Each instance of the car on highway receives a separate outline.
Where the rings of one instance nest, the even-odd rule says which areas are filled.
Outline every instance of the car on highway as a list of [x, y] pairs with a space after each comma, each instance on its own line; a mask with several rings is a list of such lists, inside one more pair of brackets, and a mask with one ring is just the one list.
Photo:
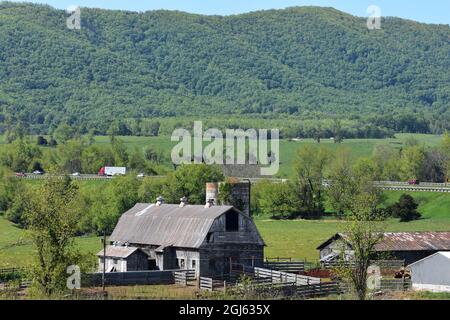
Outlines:
[[37, 175], [43, 175], [44, 173], [44, 172], [39, 170], [35, 170], [35, 172], [34, 170], [32, 174]]
[[76, 172], [71, 175], [73, 176], [80, 176], [82, 175], [78, 172]]
[[18, 172], [14, 175], [16, 175], [16, 177], [26, 177], [26, 174], [22, 172]]
[[412, 179], [408, 181], [408, 184], [411, 185], [419, 185], [420, 183], [420, 181], [416, 179]]
[[145, 176], [145, 174], [144, 173], [140, 173], [136, 176], [139, 178], [144, 178]]

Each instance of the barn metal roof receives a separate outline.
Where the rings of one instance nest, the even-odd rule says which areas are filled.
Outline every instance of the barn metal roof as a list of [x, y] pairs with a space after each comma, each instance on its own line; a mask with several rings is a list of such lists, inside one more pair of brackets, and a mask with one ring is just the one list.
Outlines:
[[150, 245], [183, 247], [186, 248], [199, 248], [203, 242], [215, 219], [230, 210], [243, 214], [232, 206], [213, 206], [207, 209], [202, 205], [187, 205], [183, 207], [172, 204], [164, 204], [160, 206], [153, 204], [138, 203], [131, 209], [123, 214], [120, 219], [110, 238], [111, 241], [129, 242], [129, 243]]
[[[450, 251], [450, 232], [388, 232], [383, 234], [383, 239], [376, 245], [375, 250], [378, 251], [440, 251], [438, 250], [446, 251]], [[342, 233], [338, 233], [326, 241], [317, 248], [320, 250], [330, 243], [340, 238], [345, 240], [348, 237]]]
[[383, 240], [376, 246], [376, 251], [425, 251], [446, 250], [450, 250], [450, 232], [389, 232], [384, 234]]
[[[126, 258], [136, 251], [140, 249], [135, 247], [116, 246], [108, 245], [110, 246], [106, 246], [106, 251], [105, 256], [108, 257], [122, 258]], [[103, 248], [102, 250], [97, 253], [97, 256], [103, 256], [104, 254]]]

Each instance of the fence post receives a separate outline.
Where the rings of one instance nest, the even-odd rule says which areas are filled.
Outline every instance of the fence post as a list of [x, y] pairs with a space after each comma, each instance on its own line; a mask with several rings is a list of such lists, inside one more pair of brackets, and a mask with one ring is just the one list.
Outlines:
[[224, 289], [225, 294], [227, 289], [226, 280], [223, 281]]

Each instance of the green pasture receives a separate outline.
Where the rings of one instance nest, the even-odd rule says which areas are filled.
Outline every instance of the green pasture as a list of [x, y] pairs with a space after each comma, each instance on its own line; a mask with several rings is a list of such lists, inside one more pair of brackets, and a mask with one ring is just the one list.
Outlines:
[[[266, 257], [289, 257], [311, 261], [317, 261], [318, 257], [317, 246], [335, 233], [345, 231], [346, 226], [344, 221], [326, 219], [309, 221], [305, 220], [295, 220], [283, 221], [267, 219], [262, 217], [255, 217], [255, 221], [259, 230], [267, 245], [265, 252]], [[386, 223], [388, 231], [450, 231], [450, 194], [438, 193], [426, 193], [414, 192], [410, 193], [419, 203], [419, 211], [423, 214], [423, 218], [417, 221], [401, 223], [393, 219]], [[3, 217], [0, 217], [0, 268], [28, 265], [32, 260], [33, 250], [25, 231], [12, 224]], [[94, 254], [101, 249], [101, 242], [99, 237], [79, 237], [75, 241], [82, 251]], [[402, 192], [385, 192], [384, 205], [390, 204], [398, 200]], [[84, 181], [78, 183], [82, 184], [82, 189], [95, 191], [103, 181]]]

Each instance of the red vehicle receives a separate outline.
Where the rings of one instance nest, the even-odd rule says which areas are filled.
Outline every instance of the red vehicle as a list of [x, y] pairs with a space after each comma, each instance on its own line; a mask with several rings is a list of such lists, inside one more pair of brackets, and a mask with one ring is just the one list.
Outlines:
[[18, 177], [26, 177], [26, 174], [22, 172], [19, 172], [15, 174], [17, 178]]
[[408, 184], [411, 185], [419, 185], [420, 183], [420, 181], [416, 179], [412, 179], [408, 181]]

